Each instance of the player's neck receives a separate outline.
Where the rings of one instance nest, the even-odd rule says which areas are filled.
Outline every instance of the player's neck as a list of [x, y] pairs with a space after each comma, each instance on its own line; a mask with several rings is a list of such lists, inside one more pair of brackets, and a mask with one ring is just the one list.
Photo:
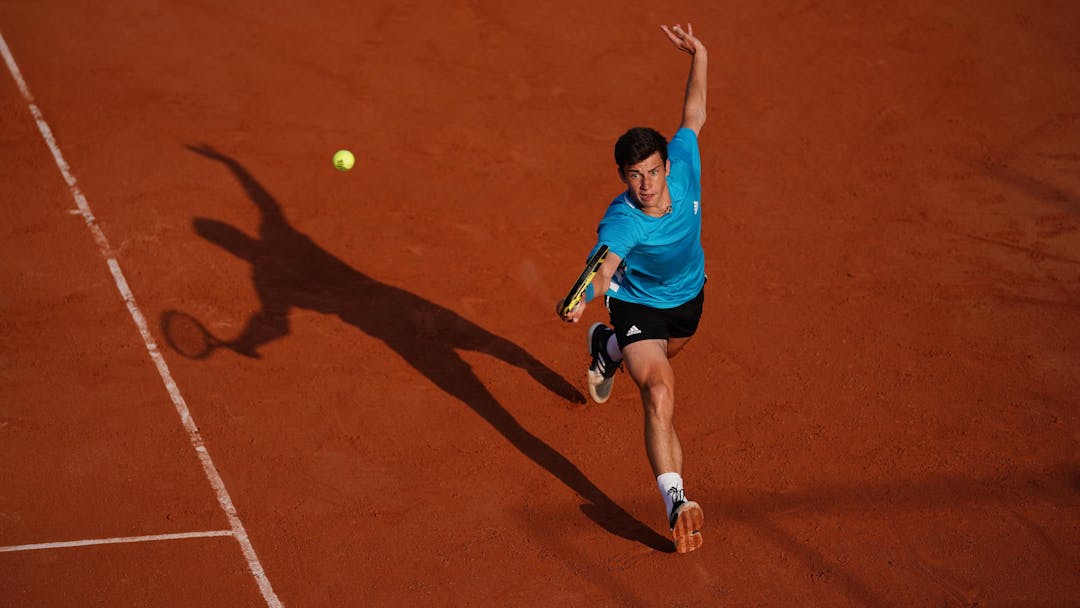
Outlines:
[[662, 217], [671, 212], [672, 204], [670, 193], [665, 191], [655, 205], [646, 206], [632, 196], [631, 199], [637, 208], [647, 215], [653, 217]]

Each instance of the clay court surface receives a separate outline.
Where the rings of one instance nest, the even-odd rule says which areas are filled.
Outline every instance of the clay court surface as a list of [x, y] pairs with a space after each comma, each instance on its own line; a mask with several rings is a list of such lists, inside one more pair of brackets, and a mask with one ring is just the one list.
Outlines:
[[[33, 99], [30, 103], [8, 68], [0, 77], [0, 606], [1080, 606], [1080, 6], [1072, 2], [960, 2], [512, 3], [464, 2], [1, 2], [0, 31]], [[585, 328], [561, 323], [551, 312], [594, 243], [596, 223], [618, 188], [610, 145], [629, 125], [648, 124], [670, 135], [677, 126], [688, 63], [657, 27], [689, 20], [709, 48], [709, 121], [702, 132], [704, 240], [709, 280], [700, 332], [674, 363], [687, 493], [706, 510], [705, 546], [688, 556], [672, 554], [662, 504], [642, 448], [640, 401], [628, 375], [620, 374], [608, 404], [584, 403]], [[39, 109], [77, 183], [67, 184], [30, 108]], [[247, 346], [198, 352], [200, 325], [218, 339]], [[357, 168], [341, 174], [329, 162], [338, 147], [356, 152]], [[75, 194], [82, 193], [107, 244], [97, 241]], [[600, 306], [590, 306], [585, 321], [607, 320]], [[130, 310], [145, 317], [150, 349]], [[116, 270], [135, 300], [126, 304]]]

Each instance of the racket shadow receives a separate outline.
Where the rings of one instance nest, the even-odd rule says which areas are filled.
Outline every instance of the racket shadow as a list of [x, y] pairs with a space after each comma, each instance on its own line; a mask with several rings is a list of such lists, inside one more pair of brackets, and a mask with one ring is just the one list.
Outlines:
[[167, 344], [176, 352], [187, 358], [197, 360], [205, 359], [217, 348], [224, 345], [222, 341], [213, 336], [204, 325], [190, 314], [174, 310], [166, 310], [162, 315], [160, 326]]
[[520, 346], [477, 325], [449, 309], [400, 288], [379, 281], [355, 269], [321, 247], [289, 224], [276, 201], [240, 163], [208, 146], [187, 146], [191, 151], [222, 164], [230, 170], [259, 212], [258, 236], [252, 237], [226, 223], [199, 217], [193, 223], [196, 234], [251, 263], [253, 282], [262, 307], [251, 316], [237, 338], [222, 343], [206, 333], [209, 346], [205, 355], [222, 346], [246, 356], [257, 357], [259, 347], [289, 334], [291, 310], [299, 308], [336, 315], [343, 321], [387, 345], [443, 391], [461, 401], [493, 427], [522, 454], [554, 476], [588, 503], [581, 508], [593, 521], [610, 532], [661, 551], [671, 552], [671, 543], [617, 505], [573, 463], [519, 423], [488, 390], [457, 351], [470, 350], [485, 353], [521, 369], [552, 393], [576, 403], [585, 403], [583, 393]]

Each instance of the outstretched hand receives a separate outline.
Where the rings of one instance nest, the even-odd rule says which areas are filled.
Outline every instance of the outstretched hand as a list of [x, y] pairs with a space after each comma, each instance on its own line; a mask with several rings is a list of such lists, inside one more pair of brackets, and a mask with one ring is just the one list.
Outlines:
[[584, 300], [580, 301], [570, 312], [564, 315], [562, 310], [563, 300], [556, 301], [555, 310], [557, 315], [564, 321], [570, 323], [578, 323], [584, 314], [585, 306], [586, 306]]
[[693, 35], [692, 25], [688, 22], [685, 31], [679, 23], [670, 28], [665, 25], [661, 25], [662, 30], [677, 48], [692, 55], [696, 55], [699, 51], [703, 51], [705, 47], [701, 41]]

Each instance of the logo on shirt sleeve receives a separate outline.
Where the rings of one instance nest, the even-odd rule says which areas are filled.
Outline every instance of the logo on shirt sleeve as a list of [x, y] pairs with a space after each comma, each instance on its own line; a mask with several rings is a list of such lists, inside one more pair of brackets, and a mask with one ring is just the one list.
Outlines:
[[700, 203], [699, 201], [695, 200], [693, 204], [694, 211], [694, 215], [697, 215], [699, 211], [699, 207]]

